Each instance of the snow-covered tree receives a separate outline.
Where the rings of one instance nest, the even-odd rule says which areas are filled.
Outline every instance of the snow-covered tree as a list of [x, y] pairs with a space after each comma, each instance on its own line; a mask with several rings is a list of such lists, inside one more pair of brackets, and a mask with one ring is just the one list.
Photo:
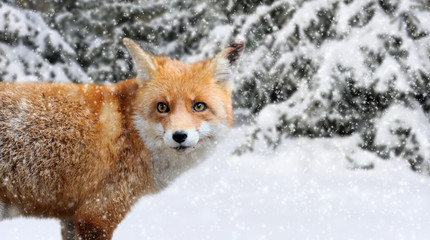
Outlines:
[[5, 3], [0, 3], [0, 81], [36, 81], [59, 82], [83, 82], [88, 81], [88, 77], [81, 69], [75, 60], [75, 51], [69, 44], [62, 39], [58, 32], [49, 27], [40, 15], [34, 12], [27, 10], [23, 10]]
[[144, 42], [151, 43], [154, 35], [151, 28], [146, 25], [150, 20], [166, 11], [166, 5], [157, 2], [143, 1], [116, 1], [112, 0], [106, 1], [101, 1], [80, 0], [78, 1], [50, 1], [51, 6], [50, 11], [44, 14], [46, 21], [50, 22], [52, 25], [75, 50], [77, 55], [77, 60], [81, 66], [90, 77], [92, 81], [100, 83], [105, 82], [116, 82], [129, 78], [133, 76], [133, 68], [132, 64], [128, 59], [130, 58], [122, 42], [123, 37], [127, 37]]
[[[332, 1], [305, 1], [289, 6], [290, 18], [280, 26], [272, 24], [273, 20], [270, 14], [257, 9], [258, 17], [254, 17], [254, 26], [260, 26], [268, 21], [273, 30], [265, 34], [249, 58], [254, 61], [246, 64], [251, 71], [244, 71], [242, 77], [243, 81], [236, 97], [239, 106], [246, 107], [255, 113], [259, 113], [254, 133], [250, 135], [250, 141], [237, 152], [252, 149], [257, 139], [263, 139], [275, 148], [284, 137], [299, 136], [321, 137], [342, 136], [357, 133], [362, 137], [361, 147], [377, 153], [382, 157], [397, 156], [407, 159], [415, 170], [428, 169], [430, 150], [425, 135], [430, 128], [428, 127], [430, 64], [430, 43], [429, 32], [430, 20], [429, 3], [425, 1], [341, 1]], [[410, 116], [421, 116], [422, 125], [408, 121], [393, 109], [401, 109]], [[250, 26], [248, 31], [243, 27], [244, 35], [251, 36], [256, 28]], [[270, 6], [260, 7], [266, 10], [275, 8], [275, 3]], [[386, 124], [386, 119], [390, 119], [390, 124]]]

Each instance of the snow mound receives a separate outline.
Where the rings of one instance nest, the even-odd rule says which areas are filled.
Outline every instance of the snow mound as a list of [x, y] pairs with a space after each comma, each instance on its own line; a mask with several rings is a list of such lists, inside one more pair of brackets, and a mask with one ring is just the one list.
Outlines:
[[[429, 178], [413, 173], [405, 162], [398, 159], [387, 161], [357, 148], [357, 137], [326, 139], [293, 139], [285, 141], [277, 151], [265, 148], [256, 150], [254, 155], [247, 153], [241, 156], [230, 155], [242, 140], [248, 129], [243, 128], [235, 128], [217, 148], [214, 154], [200, 166], [187, 172], [171, 186], [159, 194], [142, 198], [116, 230], [113, 239], [406, 239], [426, 239], [430, 232], [426, 224], [430, 221], [430, 207]], [[57, 221], [50, 220], [16, 219], [0, 222], [0, 231], [4, 239], [38, 240], [47, 239], [60, 239], [60, 227]], [[356, 160], [358, 164], [368, 165], [370, 160], [375, 168], [371, 172], [360, 167], [351, 172], [352, 165], [345, 164], [346, 156]]]

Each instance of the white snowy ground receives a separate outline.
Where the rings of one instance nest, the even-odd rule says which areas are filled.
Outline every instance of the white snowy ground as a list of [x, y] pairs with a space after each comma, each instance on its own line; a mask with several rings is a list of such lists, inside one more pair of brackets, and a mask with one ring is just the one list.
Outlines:
[[[133, 209], [117, 229], [113, 239], [296, 239], [430, 239], [430, 177], [424, 177], [412, 172], [404, 163], [398, 160], [384, 161], [367, 152], [357, 152], [355, 137], [331, 139], [305, 139], [288, 140], [275, 152], [265, 149], [238, 157], [230, 154], [237, 144], [242, 142], [244, 129], [237, 128], [232, 131], [227, 140], [217, 147], [217, 154], [198, 167], [185, 174], [166, 190], [158, 195], [143, 198]], [[56, 220], [20, 219], [0, 222], [0, 240], [25, 239], [37, 240], [60, 239], [60, 226]], [[375, 169], [369, 171], [363, 170], [350, 170], [345, 155], [353, 156], [356, 161], [365, 163], [374, 162]]]

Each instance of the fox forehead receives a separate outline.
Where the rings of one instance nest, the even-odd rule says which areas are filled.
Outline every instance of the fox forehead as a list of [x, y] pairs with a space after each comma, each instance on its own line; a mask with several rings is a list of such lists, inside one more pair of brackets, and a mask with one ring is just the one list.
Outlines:
[[198, 90], [202, 84], [206, 86], [210, 85], [215, 82], [213, 79], [213, 72], [208, 66], [208, 61], [203, 61], [192, 64], [183, 63], [177, 60], [170, 59], [166, 57], [154, 57], [156, 65], [156, 71], [152, 75], [152, 79], [149, 83], [153, 83], [151, 87], [154, 87], [162, 89], [165, 88], [172, 89], [176, 91], [183, 89], [186, 89], [187, 91]]
[[146, 97], [145, 101], [172, 103], [183, 101], [187, 102], [187, 103], [195, 101], [209, 101], [213, 100], [228, 103], [230, 98], [231, 90], [223, 85], [216, 82], [213, 78], [214, 77], [213, 72], [208, 66], [208, 61], [203, 61], [192, 64], [188, 64], [175, 60], [170, 59], [166, 57], [155, 57], [156, 70], [152, 75], [152, 79], [144, 84], [142, 90], [143, 93]]

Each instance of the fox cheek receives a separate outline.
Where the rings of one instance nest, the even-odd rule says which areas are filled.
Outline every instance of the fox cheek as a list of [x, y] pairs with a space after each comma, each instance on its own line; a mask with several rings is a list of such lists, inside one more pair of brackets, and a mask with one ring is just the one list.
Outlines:
[[214, 127], [210, 125], [213, 125], [207, 122], [202, 122], [200, 128], [199, 127], [199, 132], [200, 138], [203, 138], [211, 136], [214, 134]]
[[201, 140], [203, 140], [207, 138], [209, 138], [216, 141], [220, 139], [225, 136], [228, 131], [229, 128], [227, 123], [225, 122], [218, 123], [212, 122], [202, 122], [202, 123], [199, 129], [199, 136]]
[[165, 131], [164, 130], [163, 126], [159, 123], [157, 124], [153, 124], [152, 129], [152, 130], [155, 136], [156, 135], [158, 137], [163, 137]]

